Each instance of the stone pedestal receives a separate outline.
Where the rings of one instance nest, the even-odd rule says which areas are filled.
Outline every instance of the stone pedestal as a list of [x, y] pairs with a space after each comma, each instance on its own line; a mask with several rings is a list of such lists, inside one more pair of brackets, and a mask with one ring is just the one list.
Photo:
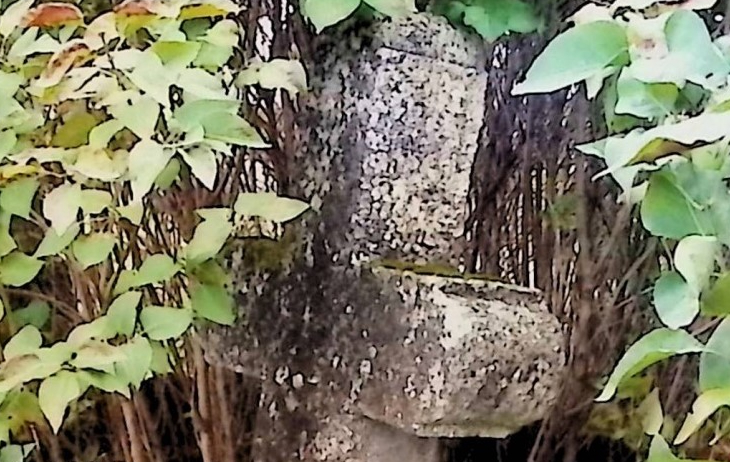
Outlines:
[[466, 38], [442, 20], [419, 14], [410, 19], [342, 30], [319, 46], [321, 55], [311, 79], [313, 90], [303, 110], [312, 143], [293, 163], [293, 195], [310, 201], [315, 208], [302, 221], [288, 227], [281, 241], [244, 240], [230, 258], [239, 294], [241, 324], [229, 329], [213, 328], [204, 338], [207, 358], [262, 380], [262, 392], [256, 423], [254, 459], [258, 462], [326, 461], [353, 462], [441, 462], [439, 438], [462, 436], [503, 437], [544, 416], [554, 400], [563, 363], [561, 326], [548, 311], [539, 292], [458, 275], [466, 253], [465, 225], [471, 168], [484, 115], [486, 75], [481, 45]]

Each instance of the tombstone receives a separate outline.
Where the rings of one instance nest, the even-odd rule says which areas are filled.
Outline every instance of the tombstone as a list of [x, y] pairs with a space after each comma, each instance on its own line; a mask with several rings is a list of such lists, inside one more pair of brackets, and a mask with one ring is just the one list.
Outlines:
[[485, 112], [486, 60], [482, 45], [452, 28], [444, 20], [422, 14], [407, 19], [379, 21], [369, 25], [350, 23], [318, 44], [319, 56], [302, 113], [311, 132], [309, 146], [292, 161], [292, 195], [310, 201], [314, 210], [287, 227], [281, 240], [243, 239], [228, 261], [235, 276], [241, 318], [236, 327], [210, 329], [203, 338], [207, 359], [262, 381], [262, 393], [256, 418], [253, 459], [258, 462], [325, 461], [348, 462], [441, 462], [441, 437], [504, 437], [544, 417], [555, 399], [564, 362], [562, 327], [549, 312], [539, 292], [461, 274], [468, 249], [465, 234], [470, 175]]

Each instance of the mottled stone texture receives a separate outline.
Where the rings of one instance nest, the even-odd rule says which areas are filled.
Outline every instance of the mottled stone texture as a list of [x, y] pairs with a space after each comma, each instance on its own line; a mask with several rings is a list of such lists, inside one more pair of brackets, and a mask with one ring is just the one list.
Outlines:
[[385, 267], [382, 260], [421, 264], [462, 265], [466, 248], [464, 234], [470, 172], [484, 113], [485, 65], [480, 47], [441, 21], [422, 14], [410, 19], [342, 30], [318, 46], [320, 58], [311, 79], [313, 90], [303, 109], [313, 142], [293, 163], [293, 194], [311, 201], [315, 208], [300, 224], [290, 226], [279, 243], [244, 240], [230, 258], [240, 296], [241, 323], [233, 328], [211, 330], [204, 340], [207, 357], [262, 380], [262, 394], [256, 425], [254, 459], [259, 462], [325, 461], [374, 462], [439, 462], [441, 458], [437, 437], [464, 436], [502, 437], [543, 416], [553, 401], [563, 360], [561, 330], [537, 292], [480, 280], [421, 274]]

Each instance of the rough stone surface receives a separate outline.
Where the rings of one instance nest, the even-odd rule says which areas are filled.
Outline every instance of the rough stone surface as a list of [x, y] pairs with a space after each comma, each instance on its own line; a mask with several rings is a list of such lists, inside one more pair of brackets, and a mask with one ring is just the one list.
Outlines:
[[390, 268], [383, 260], [419, 264], [461, 266], [466, 248], [464, 230], [470, 173], [484, 110], [485, 73], [481, 49], [440, 20], [423, 15], [407, 20], [344, 31], [320, 45], [321, 59], [311, 80], [313, 90], [304, 112], [312, 132], [310, 148], [293, 162], [293, 195], [310, 200], [315, 208], [300, 226], [289, 227], [280, 242], [245, 239], [229, 259], [236, 276], [242, 323], [230, 329], [214, 328], [205, 338], [207, 358], [263, 380], [253, 459], [262, 462], [320, 461], [389, 462], [386, 444], [403, 453], [398, 462], [441, 460], [435, 440], [417, 438], [451, 436], [504, 436], [543, 416], [553, 401], [563, 360], [561, 329], [536, 292], [480, 280], [422, 274]]

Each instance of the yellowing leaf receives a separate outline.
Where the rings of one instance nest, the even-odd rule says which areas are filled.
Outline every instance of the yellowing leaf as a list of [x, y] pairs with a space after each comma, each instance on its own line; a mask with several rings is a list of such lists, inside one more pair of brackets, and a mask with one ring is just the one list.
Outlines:
[[642, 416], [642, 426], [646, 434], [651, 436], [659, 434], [663, 423], [664, 417], [659, 395], [659, 389], [656, 388], [647, 396], [638, 409], [639, 414]]
[[730, 405], [730, 389], [725, 388], [709, 390], [703, 393], [697, 398], [692, 407], [692, 411], [686, 418], [675, 439], [674, 444], [681, 444], [687, 440], [691, 435], [697, 431], [706, 419], [722, 406]]
[[72, 40], [66, 44], [59, 50], [54, 53], [35, 85], [41, 88], [46, 88], [54, 86], [58, 84], [72, 67], [80, 62], [89, 56], [90, 50], [86, 44], [81, 40]]
[[99, 149], [88, 146], [83, 146], [77, 150], [78, 154], [76, 160], [73, 165], [68, 166], [69, 170], [83, 175], [88, 178], [109, 182], [116, 180], [126, 173], [127, 167], [127, 160], [128, 154], [124, 151], [120, 150], [111, 152], [105, 149]]
[[28, 12], [23, 19], [23, 23], [24, 27], [57, 27], [69, 24], [81, 24], [83, 21], [83, 14], [79, 8], [69, 3], [52, 2], [42, 4]]
[[12, 164], [0, 167], [0, 182], [10, 180], [18, 176], [34, 175], [42, 171], [39, 167], [32, 165], [28, 165]]
[[35, 326], [27, 325], [17, 333], [7, 342], [3, 348], [3, 355], [5, 360], [9, 360], [13, 358], [33, 353], [41, 347], [42, 343], [42, 337], [40, 332]]

